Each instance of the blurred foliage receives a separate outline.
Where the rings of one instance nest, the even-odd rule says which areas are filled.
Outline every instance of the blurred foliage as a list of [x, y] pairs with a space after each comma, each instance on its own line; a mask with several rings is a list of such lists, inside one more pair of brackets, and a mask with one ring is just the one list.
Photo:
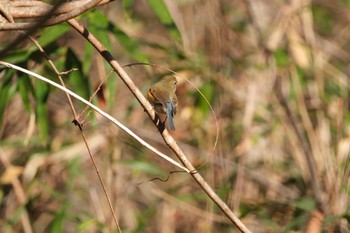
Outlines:
[[331, 33], [333, 28], [334, 23], [332, 15], [332, 12], [328, 11], [330, 10], [326, 8], [321, 6], [315, 6], [317, 7], [313, 7], [313, 12], [315, 23], [316, 21], [317, 30], [321, 33], [325, 35], [329, 35], [330, 31]]
[[0, 123], [2, 123], [6, 105], [11, 99], [12, 98], [16, 91], [17, 85], [18, 84], [10, 82], [12, 81], [11, 79], [15, 71], [9, 70], [5, 72], [2, 78], [3, 81], [2, 82], [0, 88]]

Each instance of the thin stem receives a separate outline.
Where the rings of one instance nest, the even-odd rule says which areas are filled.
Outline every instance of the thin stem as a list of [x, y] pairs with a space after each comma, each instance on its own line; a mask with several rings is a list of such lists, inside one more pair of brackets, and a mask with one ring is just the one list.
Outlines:
[[164, 141], [180, 160], [185, 167], [189, 170], [191, 175], [206, 193], [231, 221], [241, 232], [250, 232], [249, 230], [241, 221], [213, 190], [204, 179], [197, 171], [177, 144], [173, 137], [169, 133], [161, 124], [157, 124], [158, 120], [154, 111], [151, 105], [143, 95], [122, 67], [113, 57], [107, 49], [97, 39], [94, 35], [81, 25], [76, 21], [76, 20], [72, 19], [67, 21], [70, 25], [89, 41], [98, 51], [112, 67], [133, 94], [149, 116], [154, 123], [163, 138]]
[[71, 96], [87, 105], [94, 110], [109, 120], [120, 128], [125, 132], [131, 136], [141, 144], [153, 152], [174, 165], [183, 170], [189, 173], [191, 172], [186, 168], [166, 155], [162, 153], [155, 148], [150, 145], [132, 131], [110, 115], [102, 110], [96, 106], [70, 90], [44, 77], [18, 66], [2, 61], [0, 61], [0, 65], [1, 64], [9, 68], [15, 69], [22, 72], [41, 80], [67, 93]]

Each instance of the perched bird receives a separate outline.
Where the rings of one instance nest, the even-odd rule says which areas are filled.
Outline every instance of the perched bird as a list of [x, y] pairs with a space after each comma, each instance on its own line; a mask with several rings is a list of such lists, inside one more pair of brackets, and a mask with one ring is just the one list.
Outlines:
[[177, 102], [176, 89], [177, 81], [174, 76], [166, 76], [150, 87], [147, 93], [147, 98], [149, 102], [153, 105], [155, 112], [162, 114], [166, 114], [167, 120], [168, 118], [168, 123], [170, 128], [175, 131], [174, 117], [176, 113], [177, 109]]

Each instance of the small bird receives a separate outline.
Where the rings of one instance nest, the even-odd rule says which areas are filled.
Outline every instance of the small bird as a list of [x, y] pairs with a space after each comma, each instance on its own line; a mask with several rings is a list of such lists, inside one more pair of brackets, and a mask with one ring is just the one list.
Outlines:
[[174, 132], [175, 130], [174, 117], [176, 113], [177, 109], [177, 102], [176, 89], [177, 81], [174, 76], [166, 76], [150, 87], [147, 93], [147, 98], [153, 107], [156, 112], [162, 114], [166, 114], [168, 121], [169, 126]]

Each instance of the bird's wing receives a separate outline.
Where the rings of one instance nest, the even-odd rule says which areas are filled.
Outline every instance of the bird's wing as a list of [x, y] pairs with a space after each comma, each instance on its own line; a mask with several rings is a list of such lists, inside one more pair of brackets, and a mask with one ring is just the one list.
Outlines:
[[174, 107], [172, 103], [168, 102], [167, 101], [166, 109], [166, 113], [168, 121], [168, 123], [170, 127], [173, 131], [175, 131], [174, 116]]
[[169, 94], [166, 92], [162, 90], [161, 91], [158, 87], [158, 89], [151, 89], [151, 92], [155, 99], [156, 104], [158, 102], [162, 104], [164, 106], [166, 106], [167, 103], [171, 101], [170, 98]]

